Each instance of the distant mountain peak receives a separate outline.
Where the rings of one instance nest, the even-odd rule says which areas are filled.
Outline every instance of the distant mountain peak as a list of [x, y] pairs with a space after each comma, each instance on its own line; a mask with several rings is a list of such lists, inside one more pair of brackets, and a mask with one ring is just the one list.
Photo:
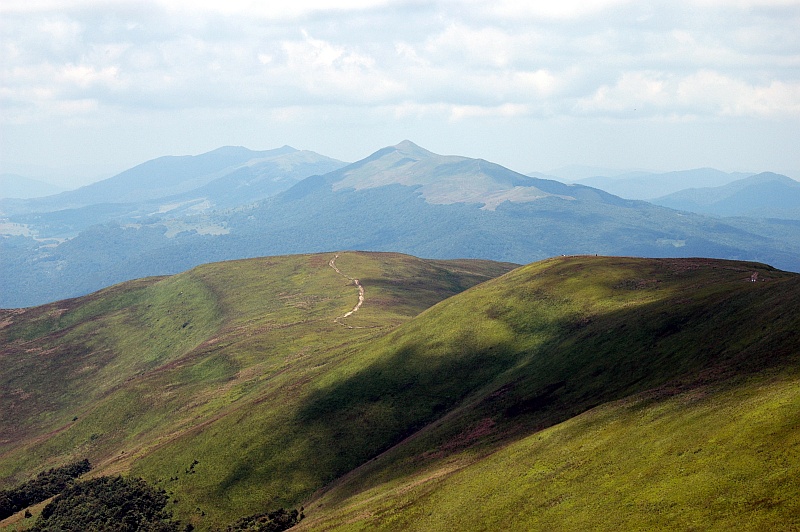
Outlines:
[[749, 184], [753, 183], [757, 183], [778, 182], [793, 187], [800, 186], [799, 182], [785, 175], [779, 174], [772, 172], [763, 172], [752, 176], [741, 181], [743, 181]]
[[675, 209], [718, 216], [744, 216], [756, 218], [767, 218], [800, 220], [800, 182], [795, 181], [787, 176], [770, 172], [763, 172], [717, 187], [703, 187], [686, 189], [652, 200], [655, 204]]
[[407, 156], [413, 156], [423, 158], [434, 156], [437, 155], [425, 149], [409, 140], [404, 140], [393, 147], [396, 151]]
[[407, 139], [405, 139], [399, 143], [394, 146], [395, 148], [400, 149], [415, 148], [419, 148], [419, 146], [413, 142]]
[[252, 156], [256, 157], [266, 155], [274, 157], [295, 152], [299, 150], [285, 144], [283, 147], [262, 151], [255, 151], [243, 146], [223, 146], [200, 155], [201, 156], [213, 156], [242, 157]]
[[346, 189], [360, 190], [392, 185], [415, 187], [428, 204], [449, 204], [460, 203], [481, 205], [483, 209], [493, 210], [502, 202], [524, 203], [538, 200], [548, 196], [559, 196], [565, 199], [573, 199], [566, 186], [560, 183], [555, 185], [558, 190], [553, 189], [554, 182], [547, 182], [526, 176], [485, 160], [452, 155], [440, 155], [429, 151], [408, 140], [404, 140], [396, 145], [386, 147], [355, 163], [335, 172], [332, 187], [334, 191]]

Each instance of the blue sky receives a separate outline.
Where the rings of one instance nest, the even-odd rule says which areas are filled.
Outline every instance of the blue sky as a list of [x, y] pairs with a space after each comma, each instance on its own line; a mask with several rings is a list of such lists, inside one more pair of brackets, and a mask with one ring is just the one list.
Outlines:
[[543, 171], [571, 164], [666, 171], [708, 166], [728, 171], [774, 171], [800, 178], [800, 1], [777, 0], [621, 1], [390, 0], [294, 1], [289, 5], [239, 0], [214, 1], [4, 0], [0, 4], [0, 171], [29, 174], [73, 187], [159, 156], [202, 153], [226, 144], [266, 150], [288, 144], [350, 162], [407, 138], [435, 152], [485, 158], [522, 172]]

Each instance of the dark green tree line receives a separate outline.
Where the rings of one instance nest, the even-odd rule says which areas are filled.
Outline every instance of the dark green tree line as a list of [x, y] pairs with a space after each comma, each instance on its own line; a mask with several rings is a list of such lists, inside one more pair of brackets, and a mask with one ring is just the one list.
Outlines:
[[54, 468], [40, 473], [33, 479], [23, 483], [12, 489], [0, 490], [0, 519], [4, 519], [23, 509], [43, 501], [60, 493], [73, 484], [75, 479], [92, 468], [88, 460], [84, 459], [58, 468]]

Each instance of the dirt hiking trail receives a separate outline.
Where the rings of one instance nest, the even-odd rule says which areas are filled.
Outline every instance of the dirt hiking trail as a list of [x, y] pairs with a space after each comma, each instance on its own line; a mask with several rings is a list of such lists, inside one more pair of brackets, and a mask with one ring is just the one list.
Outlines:
[[335, 270], [338, 274], [352, 282], [358, 289], [358, 302], [351, 310], [342, 315], [335, 318], [334, 322], [348, 328], [354, 329], [367, 328], [365, 327], [358, 327], [345, 324], [340, 320], [342, 320], [352, 315], [360, 309], [365, 299], [365, 290], [358, 279], [350, 277], [342, 272], [336, 265], [335, 261], [341, 255], [337, 253], [329, 262], [329, 266]]

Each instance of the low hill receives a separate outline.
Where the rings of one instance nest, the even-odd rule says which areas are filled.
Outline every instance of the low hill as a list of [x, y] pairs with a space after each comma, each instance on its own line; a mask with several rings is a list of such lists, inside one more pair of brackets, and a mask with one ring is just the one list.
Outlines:
[[786, 176], [765, 172], [720, 187], [702, 188], [692, 188], [654, 199], [652, 203], [675, 209], [710, 215], [800, 220], [800, 183]]
[[796, 517], [799, 483], [800, 277], [761, 264], [719, 260], [559, 257], [509, 271], [510, 265], [470, 261], [423, 261], [402, 255], [349, 253], [263, 258], [208, 265], [174, 277], [146, 279], [82, 298], [28, 310], [2, 311], [3, 415], [0, 475], [9, 483], [50, 465], [88, 456], [99, 474], [129, 471], [174, 496], [177, 517], [202, 529], [227, 524], [244, 515], [305, 505], [303, 528], [456, 529], [534, 529], [549, 521], [557, 528], [721, 528], [739, 519], [758, 527], [789, 523]]

